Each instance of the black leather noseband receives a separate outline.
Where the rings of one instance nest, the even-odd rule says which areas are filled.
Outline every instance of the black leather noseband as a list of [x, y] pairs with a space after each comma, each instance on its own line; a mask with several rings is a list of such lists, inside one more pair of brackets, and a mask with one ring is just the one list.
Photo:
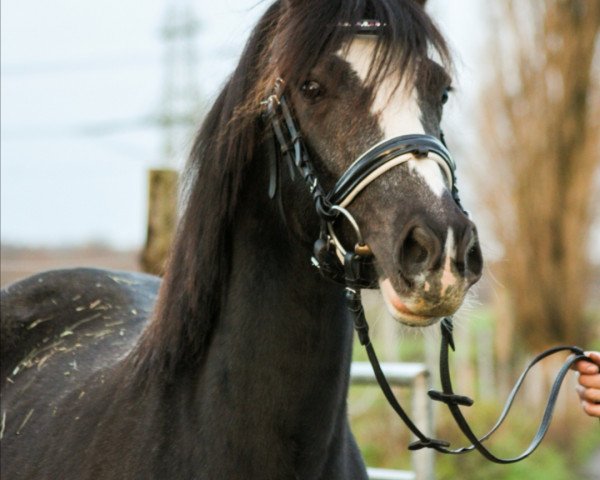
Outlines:
[[336, 183], [328, 197], [332, 204], [346, 205], [349, 197], [355, 193], [362, 183], [366, 188], [370, 176], [377, 174], [378, 170], [383, 170], [383, 173], [401, 163], [400, 157], [408, 155], [418, 158], [425, 158], [432, 154], [442, 161], [437, 161], [444, 171], [455, 196], [455, 200], [459, 201], [455, 175], [456, 165], [450, 153], [442, 142], [433, 136], [420, 134], [412, 134], [392, 138], [373, 147], [358, 158], [342, 175]]

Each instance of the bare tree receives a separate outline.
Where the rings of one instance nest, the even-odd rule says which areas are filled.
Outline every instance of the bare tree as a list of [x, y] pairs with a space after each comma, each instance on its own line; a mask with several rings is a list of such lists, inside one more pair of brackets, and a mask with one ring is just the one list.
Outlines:
[[590, 269], [587, 253], [590, 227], [595, 214], [592, 198], [597, 191], [597, 176], [600, 164], [600, 81], [598, 52], [600, 23], [600, 0], [507, 0], [495, 3], [494, 27], [491, 34], [490, 62], [493, 66], [493, 76], [483, 95], [481, 131], [487, 153], [485, 190], [489, 208], [495, 213], [496, 235], [504, 247], [505, 259], [497, 273], [508, 290], [515, 331], [530, 349], [538, 350], [551, 344], [582, 341], [586, 300]]

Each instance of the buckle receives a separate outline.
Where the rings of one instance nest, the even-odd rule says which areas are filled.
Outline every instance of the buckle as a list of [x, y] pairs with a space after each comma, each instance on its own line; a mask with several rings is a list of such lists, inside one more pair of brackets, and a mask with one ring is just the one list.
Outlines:
[[445, 441], [437, 439], [427, 438], [423, 440], [420, 439], [409, 444], [408, 449], [412, 451], [419, 450], [425, 448], [432, 448], [436, 449], [441, 448], [447, 448], [450, 446], [450, 442]]
[[469, 397], [461, 395], [453, 394], [449, 394], [442, 392], [434, 390], [428, 390], [428, 396], [433, 400], [442, 402], [448, 405], [473, 406], [474, 400]]

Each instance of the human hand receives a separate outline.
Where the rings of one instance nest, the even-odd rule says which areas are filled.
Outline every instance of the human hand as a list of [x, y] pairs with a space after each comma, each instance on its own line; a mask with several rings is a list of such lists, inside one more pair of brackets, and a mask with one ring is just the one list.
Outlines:
[[586, 352], [586, 356], [590, 358], [592, 362], [581, 360], [575, 363], [572, 368], [578, 373], [577, 378], [578, 384], [576, 388], [578, 394], [581, 400], [582, 408], [587, 415], [600, 418], [600, 352]]

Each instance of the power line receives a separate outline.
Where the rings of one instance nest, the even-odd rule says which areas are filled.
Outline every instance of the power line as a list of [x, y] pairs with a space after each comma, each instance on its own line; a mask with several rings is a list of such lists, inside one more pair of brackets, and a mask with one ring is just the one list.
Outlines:
[[165, 48], [164, 53], [164, 70], [162, 99], [160, 107], [159, 121], [163, 129], [163, 148], [166, 162], [172, 165], [177, 163], [177, 145], [181, 145], [191, 129], [195, 126], [194, 114], [199, 108], [200, 93], [197, 81], [198, 77], [198, 51], [195, 39], [200, 29], [200, 24], [195, 15], [191, 0], [169, 0], [162, 29], [162, 35]]
[[[127, 119], [116, 119], [91, 123], [85, 123], [69, 125], [36, 125], [2, 126], [2, 138], [25, 138], [67, 136], [71, 137], [76, 136], [108, 136], [133, 130], [144, 129], [163, 129], [166, 120], [160, 115], [150, 115]], [[196, 125], [200, 119], [199, 115], [189, 115], [183, 116], [171, 115], [168, 119], [169, 123], [176, 126], [188, 126], [192, 124]]]
[[[124, 56], [71, 59], [52, 61], [39, 61], [27, 63], [2, 63], [0, 67], [0, 75], [5, 76], [30, 76], [54, 74], [85, 73], [104, 70], [144, 68], [158, 66], [161, 61], [159, 56], [145, 52], [138, 54], [134, 53]], [[237, 49], [227, 45], [221, 45], [215, 48], [208, 49], [207, 56], [213, 62], [222, 62], [234, 60], [238, 53]]]
[[42, 62], [3, 64], [0, 68], [0, 73], [4, 76], [22, 76], [52, 74], [79, 73], [84, 73], [102, 70], [112, 70], [116, 68], [122, 69], [146, 67], [158, 64], [160, 60], [158, 56], [146, 53], [142, 54], [132, 54], [116, 57], [93, 58], [51, 61], [40, 61]]

